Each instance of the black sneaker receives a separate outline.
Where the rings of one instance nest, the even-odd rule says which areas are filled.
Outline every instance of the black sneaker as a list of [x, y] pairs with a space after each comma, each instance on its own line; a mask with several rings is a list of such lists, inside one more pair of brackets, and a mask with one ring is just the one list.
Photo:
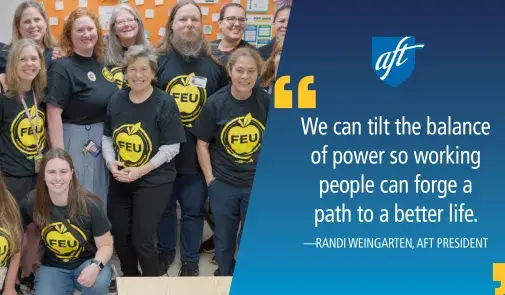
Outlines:
[[165, 275], [168, 271], [172, 264], [172, 261], [169, 261], [168, 257], [168, 253], [160, 252], [162, 253], [158, 253], [158, 259], [160, 266], [161, 275]]
[[199, 276], [199, 268], [197, 263], [186, 262], [182, 262], [182, 266], [179, 272], [179, 276]]
[[200, 253], [214, 253], [214, 249], [215, 249], [213, 237], [212, 235], [210, 238], [205, 241], [201, 244]]
[[26, 277], [19, 277], [20, 285], [21, 285], [27, 289], [29, 290], [33, 290], [34, 289], [34, 285], [35, 275], [32, 273], [30, 276]]
[[214, 273], [214, 276], [221, 276], [220, 270], [218, 269], [216, 269]]

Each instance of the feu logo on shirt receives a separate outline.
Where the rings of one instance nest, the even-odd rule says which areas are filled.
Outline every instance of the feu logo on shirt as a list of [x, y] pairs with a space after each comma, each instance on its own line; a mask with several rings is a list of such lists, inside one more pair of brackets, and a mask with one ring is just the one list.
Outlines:
[[30, 116], [37, 133], [39, 140], [39, 147], [37, 150], [37, 141], [29, 120], [24, 109], [15, 117], [11, 125], [10, 131], [11, 135], [11, 139], [17, 149], [27, 156], [34, 156], [43, 150], [46, 142], [45, 131], [45, 116], [44, 111], [38, 110], [38, 120], [36, 115], [37, 111], [36, 107], [32, 106], [29, 110]]
[[125, 124], [116, 129], [113, 134], [113, 141], [116, 147], [116, 152], [118, 155], [118, 161], [124, 163], [126, 167], [140, 167], [147, 163], [152, 152], [152, 144], [150, 139], [146, 132], [142, 128], [140, 122], [133, 124]]
[[228, 154], [229, 154], [235, 158], [237, 163], [248, 163], [253, 162], [252, 157], [259, 149], [263, 138], [265, 128], [263, 124], [248, 113], [247, 115], [233, 119], [225, 125], [221, 133], [221, 141], [225, 147]]
[[[48, 225], [42, 230], [41, 235], [43, 241], [47, 247], [56, 257], [60, 258], [63, 262], [67, 262], [76, 259], [83, 252], [84, 248], [66, 227], [62, 222], [55, 222]], [[86, 236], [82, 231], [82, 230], [68, 221], [73, 228], [85, 241], [87, 240]]]
[[9, 259], [10, 255], [10, 236], [8, 232], [4, 229], [0, 227], [0, 267], [6, 267], [7, 265], [7, 260]]
[[106, 67], [102, 68], [102, 73], [107, 81], [116, 83], [116, 84], [120, 90], [123, 89], [123, 86], [126, 88], [127, 85], [123, 85], [124, 84], [124, 76], [121, 67], [115, 67], [110, 70]]
[[191, 78], [195, 76], [195, 72], [188, 75], [181, 75], [174, 78], [167, 84], [165, 91], [174, 97], [178, 106], [183, 124], [188, 127], [192, 127], [192, 122], [197, 119], [207, 99], [207, 93], [206, 88], [202, 88], [191, 84]]

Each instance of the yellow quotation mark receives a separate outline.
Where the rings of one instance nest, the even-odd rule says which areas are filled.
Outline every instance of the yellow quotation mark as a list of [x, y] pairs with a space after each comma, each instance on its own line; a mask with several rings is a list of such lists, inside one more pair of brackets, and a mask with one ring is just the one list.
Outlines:
[[[275, 81], [274, 98], [274, 108], [291, 109], [293, 106], [293, 94], [291, 90], [286, 90], [286, 85], [291, 83], [291, 76], [282, 76]], [[312, 109], [316, 108], [316, 90], [309, 90], [309, 85], [314, 83], [314, 76], [304, 76], [298, 83], [298, 108], [307, 109]]]
[[495, 295], [504, 295], [505, 293], [505, 263], [493, 263], [493, 281], [500, 282], [500, 286], [496, 288], [495, 289]]

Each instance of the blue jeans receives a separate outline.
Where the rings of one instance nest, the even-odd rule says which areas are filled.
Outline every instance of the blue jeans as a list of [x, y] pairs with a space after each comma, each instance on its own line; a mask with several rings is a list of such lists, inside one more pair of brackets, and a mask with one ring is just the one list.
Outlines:
[[176, 208], [176, 201], [179, 201], [182, 216], [180, 237], [181, 241], [181, 262], [198, 263], [200, 258], [199, 251], [202, 240], [204, 217], [204, 204], [207, 193], [205, 180], [202, 174], [178, 174], [174, 184], [172, 196], [159, 222], [157, 231], [158, 241], [157, 251], [160, 253], [168, 253], [168, 257], [169, 261], [173, 262], [176, 254], [177, 232], [178, 222]]
[[208, 186], [210, 205], [215, 226], [214, 233], [215, 255], [219, 270], [219, 274], [225, 276], [229, 276], [233, 275], [235, 261], [234, 257], [237, 243], [237, 234], [240, 223], [242, 223], [238, 237], [238, 242], [240, 242], [250, 197], [251, 187], [238, 187], [217, 179]]
[[108, 263], [99, 273], [93, 286], [89, 288], [81, 286], [77, 281], [81, 271], [91, 263], [91, 259], [81, 264], [76, 270], [69, 270], [41, 265], [37, 271], [34, 283], [34, 295], [73, 295], [75, 289], [79, 290], [82, 295], [107, 295], [112, 278], [112, 268]]

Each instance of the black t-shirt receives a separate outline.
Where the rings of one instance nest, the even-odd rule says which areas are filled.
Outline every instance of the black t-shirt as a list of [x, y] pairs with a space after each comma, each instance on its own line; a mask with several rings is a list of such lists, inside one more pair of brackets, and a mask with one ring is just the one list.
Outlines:
[[[71, 270], [74, 270], [87, 260], [94, 258], [94, 254], [79, 243], [77, 239], [66, 228], [64, 224], [51, 214], [48, 225], [41, 229], [41, 236], [45, 249], [42, 264], [46, 266]], [[101, 205], [96, 201], [88, 200], [87, 203], [88, 216], [83, 216], [78, 218], [74, 218], [68, 221], [76, 232], [80, 234], [83, 239], [96, 248], [94, 237], [99, 237], [111, 230], [111, 225]], [[35, 200], [35, 191], [32, 191], [25, 200], [21, 203], [20, 209], [24, 225], [30, 224], [33, 220], [33, 216]], [[52, 205], [61, 211], [65, 218], [69, 219], [68, 206], [61, 207]]]
[[[140, 104], [133, 103], [129, 98], [129, 90], [123, 90], [113, 95], [107, 109], [107, 114], [104, 126], [104, 135], [112, 138], [117, 160], [124, 163], [126, 167], [139, 167], [145, 165], [158, 151], [160, 146], [185, 142], [185, 132], [180, 117], [179, 111], [175, 99], [159, 88], [154, 88], [153, 92], [149, 98]], [[137, 181], [140, 186], [155, 186], [173, 181], [176, 175], [175, 162], [173, 159], [170, 163], [165, 163]]]
[[12, 238], [9, 232], [4, 228], [0, 225], [0, 267], [9, 267], [10, 259], [13, 253], [12, 252]]
[[[0, 42], [0, 74], [6, 73], [6, 69], [8, 60], [8, 56], [10, 52], [11, 46], [11, 44], [5, 44]], [[52, 48], [46, 48], [43, 53], [46, 69], [48, 69], [52, 63], [53, 62], [52, 58], [53, 50]]]
[[103, 64], [99, 62], [93, 57], [88, 58], [80, 56], [74, 53], [69, 57], [55, 60], [52, 65], [48, 70], [48, 81], [45, 102], [62, 109], [62, 119], [63, 123], [70, 123], [78, 125], [95, 124], [93, 123], [103, 122], [105, 115], [108, 102], [111, 96], [118, 91], [118, 87], [113, 78]]
[[[174, 97], [177, 103], [181, 114], [181, 118], [186, 130], [186, 143], [182, 145], [179, 155], [175, 156], [177, 172], [183, 174], [197, 174], [200, 170], [196, 152], [196, 140], [193, 135], [189, 132], [195, 119], [197, 119], [208, 97], [215, 92], [228, 84], [226, 72], [222, 66], [216, 63], [208, 55], [202, 55], [198, 58], [186, 59], [173, 49], [170, 53], [161, 54], [158, 58], [158, 62], [159, 70], [157, 74], [158, 87], [167, 92]], [[193, 77], [197, 77], [196, 82], [191, 83]], [[206, 83], [198, 83], [203, 80]], [[205, 86], [200, 87], [196, 85]]]
[[107, 80], [113, 80], [116, 84], [119, 90], [125, 89], [128, 88], [128, 84], [123, 74], [122, 69], [120, 66], [114, 66], [106, 65], [104, 68], [103, 73]]
[[232, 53], [237, 49], [243, 47], [249, 47], [249, 48], [257, 50], [258, 49], [247, 42], [243, 40], [241, 40], [239, 44], [233, 49], [229, 51], [221, 51], [218, 47], [222, 39], [218, 39], [211, 42], [210, 42], [212, 54], [219, 59], [221, 63], [222, 63], [225, 67]]
[[270, 42], [265, 45], [262, 46], [258, 49], [261, 56], [264, 61], [265, 61], [271, 56], [274, 46], [275, 42], [275, 38], [272, 38]]
[[[18, 97], [7, 97], [6, 94], [0, 94], [0, 168], [2, 172], [8, 175], [18, 177], [27, 177], [35, 175], [34, 164], [33, 158], [40, 152], [43, 153], [46, 147], [45, 125], [46, 121], [44, 106], [41, 102], [37, 107], [34, 107], [33, 93], [30, 91], [24, 94], [24, 99], [28, 109], [29, 109], [31, 118], [39, 138], [39, 147], [37, 150], [36, 138], [22, 103]], [[38, 109], [38, 120], [36, 114], [36, 109]]]
[[270, 95], [262, 89], [255, 87], [252, 92], [251, 97], [245, 100], [236, 100], [231, 93], [231, 86], [227, 86], [211, 96], [194, 125], [191, 132], [198, 138], [209, 143], [209, 149], [214, 177], [237, 186], [248, 187], [252, 185], [256, 169], [259, 150], [261, 146], [268, 114], [270, 101]]

